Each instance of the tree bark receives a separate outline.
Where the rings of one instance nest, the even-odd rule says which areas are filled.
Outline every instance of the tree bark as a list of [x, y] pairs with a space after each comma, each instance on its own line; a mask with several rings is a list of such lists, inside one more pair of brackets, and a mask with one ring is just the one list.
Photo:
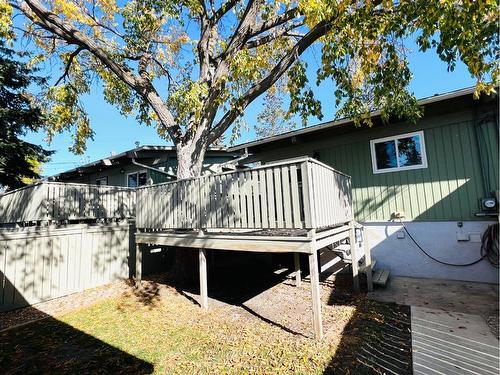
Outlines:
[[177, 179], [183, 179], [188, 178], [197, 177], [201, 174], [206, 147], [197, 145], [195, 142], [191, 142], [187, 144], [180, 143], [176, 145], [177, 161]]
[[[186, 143], [179, 143], [176, 146], [177, 160], [177, 178], [181, 179], [197, 177], [201, 174], [206, 147], [199, 139], [198, 142], [193, 141]], [[197, 253], [188, 248], [177, 248], [175, 254], [175, 261], [173, 274], [177, 282], [180, 286], [194, 283], [197, 279], [196, 265], [197, 259]], [[202, 228], [192, 228], [198, 230]]]

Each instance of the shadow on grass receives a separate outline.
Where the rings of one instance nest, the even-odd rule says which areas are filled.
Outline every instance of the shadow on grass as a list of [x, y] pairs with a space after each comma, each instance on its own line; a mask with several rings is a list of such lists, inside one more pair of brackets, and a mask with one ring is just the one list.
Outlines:
[[[23, 314], [29, 312], [38, 320], [34, 322], [20, 326], [7, 329], [0, 332], [0, 374], [113, 374], [117, 373], [130, 374], [149, 374], [153, 372], [153, 365], [106, 343], [50, 316], [38, 310], [34, 306], [23, 310]], [[10, 282], [6, 277], [3, 282]], [[0, 272], [0, 280], [4, 275]]]

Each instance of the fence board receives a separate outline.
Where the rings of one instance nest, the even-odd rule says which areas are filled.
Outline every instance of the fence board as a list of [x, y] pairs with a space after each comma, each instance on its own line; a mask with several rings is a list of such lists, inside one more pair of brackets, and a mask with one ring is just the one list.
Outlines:
[[126, 224], [86, 225], [76, 224], [63, 227], [35, 227], [19, 229], [0, 229], [0, 273], [3, 277], [3, 283], [0, 283], [0, 312], [59, 297], [94, 286], [102, 285], [129, 276], [128, 267], [123, 267], [129, 255], [129, 238], [132, 226]]

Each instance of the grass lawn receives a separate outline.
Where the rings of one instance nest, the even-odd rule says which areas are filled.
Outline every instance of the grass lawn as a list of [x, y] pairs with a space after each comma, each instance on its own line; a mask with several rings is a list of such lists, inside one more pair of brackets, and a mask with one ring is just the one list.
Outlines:
[[[411, 355], [408, 351], [408, 328], [409, 314], [405, 307], [374, 302], [361, 297], [322, 306], [325, 318], [326, 338], [320, 342], [299, 334], [295, 334], [256, 316], [235, 305], [220, 304], [205, 312], [183, 295], [170, 288], [164, 288], [161, 297], [147, 303], [132, 292], [102, 301], [92, 306], [54, 318], [50, 318], [0, 333], [0, 366], [2, 373], [118, 373], [213, 374], [266, 374], [379, 373], [399, 362], [411, 367]], [[386, 343], [391, 357], [400, 358], [391, 365], [384, 352]], [[374, 353], [382, 359], [375, 362], [372, 357]]]

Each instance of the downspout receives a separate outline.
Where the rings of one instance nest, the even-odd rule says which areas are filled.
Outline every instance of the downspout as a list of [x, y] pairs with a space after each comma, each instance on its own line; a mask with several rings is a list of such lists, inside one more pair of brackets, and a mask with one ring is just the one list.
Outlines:
[[246, 159], [250, 155], [248, 152], [248, 148], [243, 149], [245, 150], [243, 154], [239, 157], [235, 159], [233, 159], [229, 161], [219, 164], [220, 167], [224, 167], [223, 166], [237, 163], [242, 160]]

